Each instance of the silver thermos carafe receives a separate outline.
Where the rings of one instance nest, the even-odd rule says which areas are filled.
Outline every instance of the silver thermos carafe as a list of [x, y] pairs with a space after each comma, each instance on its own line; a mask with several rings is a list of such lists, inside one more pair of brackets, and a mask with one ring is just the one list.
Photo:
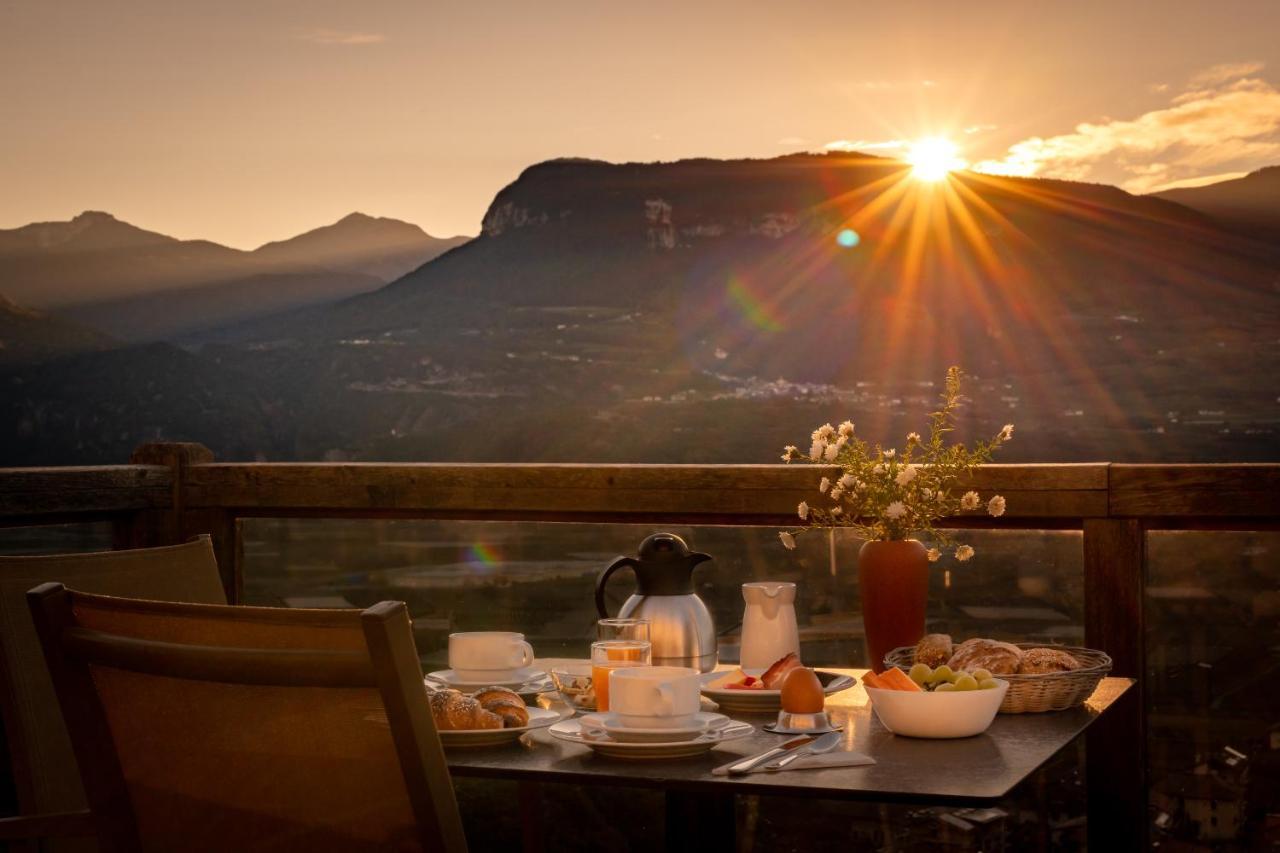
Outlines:
[[619, 557], [601, 573], [597, 581], [595, 593], [597, 609], [601, 618], [608, 618], [604, 597], [605, 585], [610, 575], [619, 568], [630, 567], [635, 573], [638, 589], [621, 607], [617, 617], [649, 620], [653, 665], [688, 666], [705, 673], [715, 668], [717, 661], [717, 642], [713, 619], [706, 605], [694, 591], [692, 573], [697, 564], [712, 559], [709, 555], [692, 552], [680, 537], [670, 533], [659, 533], [650, 536], [641, 543], [637, 557]]

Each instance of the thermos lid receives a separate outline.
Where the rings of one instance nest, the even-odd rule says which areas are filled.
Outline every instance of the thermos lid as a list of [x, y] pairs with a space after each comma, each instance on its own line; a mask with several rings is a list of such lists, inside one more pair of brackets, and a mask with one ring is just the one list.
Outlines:
[[639, 560], [648, 562], [685, 561], [691, 556], [691, 552], [686, 542], [679, 536], [669, 533], [657, 533], [647, 537], [640, 545], [638, 551]]

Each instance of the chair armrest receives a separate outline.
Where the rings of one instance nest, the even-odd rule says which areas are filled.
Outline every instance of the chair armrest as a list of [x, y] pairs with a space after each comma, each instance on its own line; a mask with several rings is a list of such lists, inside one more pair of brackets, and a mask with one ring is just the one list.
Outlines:
[[0, 840], [29, 839], [47, 837], [76, 837], [93, 836], [97, 834], [97, 824], [88, 810], [73, 812], [12, 816], [0, 818]]

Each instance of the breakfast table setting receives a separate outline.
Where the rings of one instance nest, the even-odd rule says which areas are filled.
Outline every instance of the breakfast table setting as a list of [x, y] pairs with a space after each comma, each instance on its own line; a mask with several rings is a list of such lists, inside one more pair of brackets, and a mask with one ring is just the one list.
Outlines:
[[[496, 631], [455, 633], [449, 637], [449, 668], [426, 674], [428, 698], [454, 776], [513, 780], [534, 797], [541, 782], [661, 789], [666, 792], [668, 848], [679, 849], [699, 838], [732, 850], [735, 795], [798, 796], [974, 807], [995, 804], [1084, 731], [1133, 685], [1132, 679], [1107, 677], [1111, 660], [1101, 651], [1070, 647], [1027, 647], [979, 637], [957, 643], [945, 634], [926, 634], [887, 653], [879, 668], [804, 666], [793, 604], [800, 591], [790, 582], [754, 582], [743, 585], [744, 610], [740, 663], [706, 662], [714, 633], [701, 646], [696, 617], [681, 625], [654, 606], [643, 614], [644, 583], [625, 617], [600, 618], [589, 658], [539, 658], [521, 633]], [[673, 534], [655, 534], [640, 548], [640, 571], [691, 572], [688, 547]], [[670, 611], [698, 615], [684, 603]]]

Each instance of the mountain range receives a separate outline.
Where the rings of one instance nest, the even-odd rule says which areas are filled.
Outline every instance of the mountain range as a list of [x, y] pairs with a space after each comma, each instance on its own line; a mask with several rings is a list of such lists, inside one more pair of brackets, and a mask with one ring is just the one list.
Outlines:
[[0, 292], [14, 303], [95, 327], [126, 341], [180, 339], [203, 330], [368, 292], [467, 240], [463, 238], [436, 239], [410, 223], [354, 213], [333, 224], [247, 252], [201, 240], [180, 240], [133, 226], [103, 212], [87, 211], [69, 221], [39, 223], [0, 232]]
[[[1280, 459], [1280, 410], [1271, 378], [1280, 366], [1280, 248], [1205, 208], [1101, 185], [956, 173], [940, 185], [917, 185], [900, 162], [857, 154], [835, 153], [754, 160], [624, 164], [562, 159], [532, 166], [494, 197], [478, 236], [383, 287], [333, 302], [272, 313], [217, 331], [191, 359], [210, 377], [233, 376], [241, 431], [228, 418], [179, 430], [134, 420], [117, 432], [87, 427], [74, 388], [90, 354], [11, 371], [0, 427], [8, 460], [120, 461], [137, 441], [159, 435], [204, 441], [224, 458], [643, 461], [688, 462], [771, 461], [783, 443], [801, 444], [815, 424], [852, 417], [868, 435], [887, 438], [921, 426], [947, 364], [960, 364], [971, 376], [963, 432], [970, 437], [1016, 421], [1019, 435], [1001, 461]], [[163, 414], [155, 395], [175, 406], [174, 423], [199, 424], [200, 401], [168, 371], [150, 381], [138, 407]], [[146, 376], [149, 355], [134, 349], [127, 359], [131, 376]], [[135, 384], [118, 383], [116, 400], [142, 395]]]
[[1280, 166], [1271, 166], [1253, 172], [1243, 177], [1202, 186], [1167, 190], [1156, 194], [1160, 198], [1176, 202], [1204, 213], [1226, 228], [1272, 241], [1280, 241]]

